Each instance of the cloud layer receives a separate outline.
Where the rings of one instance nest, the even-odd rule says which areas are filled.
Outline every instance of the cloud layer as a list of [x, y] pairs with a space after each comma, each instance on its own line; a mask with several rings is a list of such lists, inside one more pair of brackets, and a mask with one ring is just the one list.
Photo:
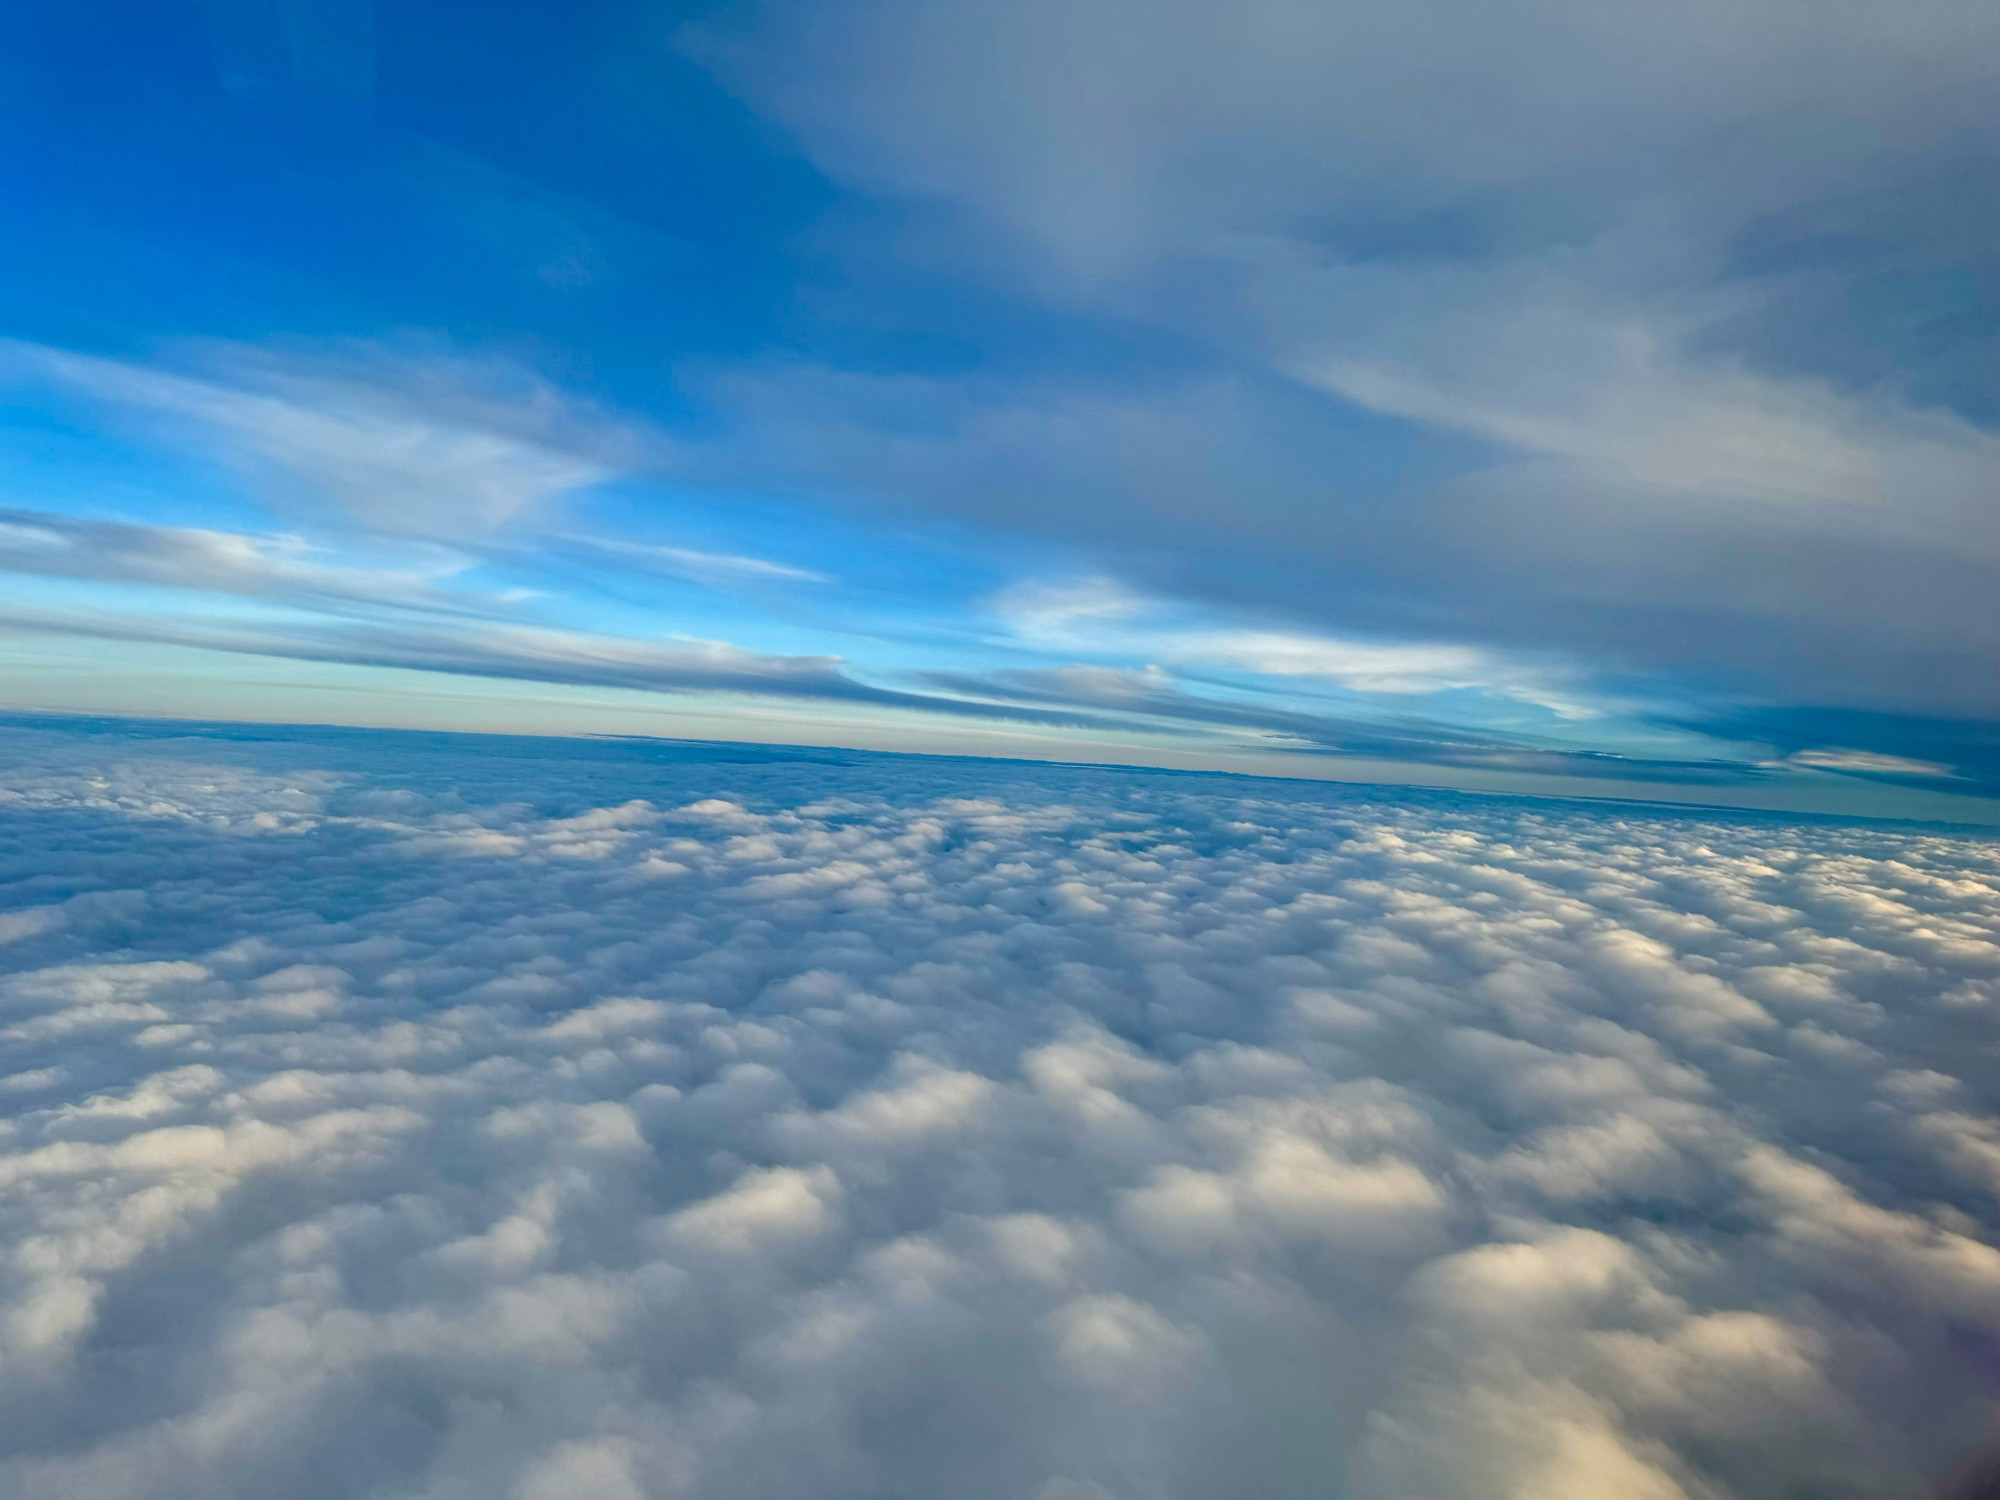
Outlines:
[[94, 727], [7, 730], [0, 830], [1, 1223], [0, 1484], [21, 1497], [849, 1497], [1652, 1497], [1905, 1496], [1944, 1470], [1986, 1430], [2000, 1322], [1999, 858], [1992, 841], [1932, 832], [1128, 773], [684, 746], [490, 743], [303, 731], [192, 737]]
[[1163, 344], [1138, 379], [1106, 380], [1099, 365], [972, 377], [845, 370], [794, 359], [736, 371], [716, 392], [746, 427], [736, 462], [1061, 536], [1160, 586], [1344, 629], [1548, 649], [1779, 702], [1991, 718], [2000, 622], [1992, 607], [1993, 317], [2000, 225], [1982, 205], [2000, 145], [1985, 99], [2000, 81], [2000, 37], [1987, 6], [1932, 0], [1887, 13], [1866, 4], [1727, 6], [1692, 0], [1630, 12], [1536, 3], [1084, 3], [835, 5], [772, 0], [683, 36], [683, 46], [775, 118], [840, 182], [902, 206], [923, 228], [914, 258], [1043, 311]]

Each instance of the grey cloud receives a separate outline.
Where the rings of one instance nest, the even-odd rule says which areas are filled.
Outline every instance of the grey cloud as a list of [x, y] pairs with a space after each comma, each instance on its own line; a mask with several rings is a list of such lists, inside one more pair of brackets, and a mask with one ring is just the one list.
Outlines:
[[[1781, 498], [1695, 493], [1592, 472], [1561, 461], [1419, 442], [1258, 374], [1233, 374], [1132, 391], [1053, 379], [1024, 387], [915, 377], [889, 379], [786, 365], [713, 377], [702, 388], [740, 421], [730, 436], [678, 455], [679, 473], [709, 484], [787, 486], [802, 494], [854, 493], [1079, 545], [1154, 593], [1217, 601], [1244, 613], [1347, 631], [1566, 653], [1607, 676], [1652, 677], [1665, 692], [1704, 701], [1843, 706], [1892, 713], [1989, 719], [2000, 711], [1990, 664], [2000, 653], [1989, 493], [1965, 481], [1984, 472], [1983, 435], [1952, 448], [1950, 483], [1910, 482], [1887, 496], [1803, 504]], [[884, 431], [870, 411], [888, 399], [924, 417]], [[1891, 474], [1902, 459], [1868, 449], [1859, 461]]]
[[[1559, 748], [1517, 736], [1482, 734], [1409, 716], [1361, 718], [1212, 697], [1186, 691], [1163, 671], [1092, 667], [1005, 670], [993, 673], [931, 672], [921, 680], [964, 698], [989, 698], [1133, 714], [1175, 725], [1241, 730], [1260, 738], [1276, 735], [1286, 749], [1417, 763], [1591, 777], [1691, 782], [1753, 779], [1767, 773], [1757, 765], [1731, 760], [1649, 759]], [[1798, 762], [1837, 770], [1856, 769], [1852, 764], [1825, 760]]]
[[1688, 726], [1721, 737], [1765, 743], [1792, 763], [1834, 762], [1846, 772], [1891, 780], [1936, 783], [1941, 771], [1957, 780], [1991, 786], [2000, 783], [2000, 732], [1993, 724], [1976, 720], [1888, 715], [1819, 706], [1796, 710], [1739, 710]]
[[[0, 1423], [4, 1484], [20, 1496], [701, 1496], [1355, 1496], [1906, 1497], [1949, 1471], [1992, 1415], [1986, 1348], [2000, 1333], [1992, 1032], [2000, 1004], [2000, 865], [1992, 842], [1934, 831], [1039, 767], [595, 745], [102, 726], [1, 732], [0, 889], [67, 912], [0, 949]], [[86, 902], [144, 884], [145, 907]]]
[[[2000, 72], [2000, 41], [1984, 8], [1967, 0], [1935, 0], [1888, 15], [1863, 3], [1767, 5], [1751, 16], [1702, 0], [1635, 13], [1453, 4], [1318, 6], [1272, 0], [1221, 10], [1202, 4], [890, 4], [859, 11], [807, 0], [773, 0], [741, 25], [690, 29], [685, 43], [793, 128], [838, 176], [956, 202], [1086, 277], [1141, 280], [1150, 266], [1258, 238], [1322, 245], [1333, 261], [1523, 262], [1626, 234], [1634, 240], [1617, 271], [1629, 286], [1715, 273], [1714, 247], [1756, 227], [1839, 222], [1850, 259], [1882, 243], [1991, 255], [1991, 224], [1956, 215], [1954, 233], [1935, 234], [1953, 206], [1906, 186], [1955, 165], [1968, 179], [1996, 136], [1983, 101]], [[1885, 193], [1901, 189], [1902, 215], [1866, 211]]]
[[[0, 628], [170, 643], [238, 653], [652, 691], [726, 691], [863, 702], [969, 716], [1072, 726], [1112, 726], [1103, 716], [992, 701], [991, 693], [962, 700], [871, 686], [844, 674], [839, 657], [761, 655], [719, 641], [648, 642], [511, 622], [519, 600], [434, 584], [420, 575], [321, 563], [299, 539], [82, 519], [41, 511], [0, 508], [0, 572], [131, 583], [248, 598], [332, 617], [309, 624], [284, 619], [251, 625], [99, 610], [0, 610]], [[728, 585], [821, 581], [823, 576], [748, 557], [576, 538], [571, 545], [639, 569]]]
[[651, 692], [720, 692], [855, 703], [969, 717], [1076, 727], [1113, 727], [1106, 717], [1062, 709], [909, 692], [868, 684], [848, 675], [837, 655], [785, 656], [756, 653], [729, 643], [694, 639], [651, 641], [539, 626], [488, 622], [457, 624], [448, 621], [336, 620], [300, 625], [275, 620], [246, 627], [193, 619], [143, 618], [108, 611], [0, 609], [0, 630], [162, 643], [240, 654]]
[[1341, 625], [1581, 651], [1607, 669], [1664, 674], [1737, 700], [1990, 717], [2000, 624], [1994, 610], [1992, 289], [2000, 275], [2000, 232], [1982, 205], [2000, 143], [1983, 103], [2000, 79], [2000, 42], [1984, 6], [1945, 0], [1887, 13], [1863, 4], [1764, 6], [1751, 16], [1700, 0], [1618, 14], [1533, 7], [1130, 4], [832, 6], [777, 0], [742, 24], [689, 31], [686, 44], [848, 182], [958, 214], [962, 232], [927, 251], [951, 270], [1086, 321], [1154, 329], [1184, 341], [1181, 381], [909, 381], [901, 395], [935, 420], [881, 422], [877, 386], [827, 372], [761, 370], [717, 398], [742, 423], [744, 458], [821, 490], [847, 485], [1098, 546], [1156, 584]]

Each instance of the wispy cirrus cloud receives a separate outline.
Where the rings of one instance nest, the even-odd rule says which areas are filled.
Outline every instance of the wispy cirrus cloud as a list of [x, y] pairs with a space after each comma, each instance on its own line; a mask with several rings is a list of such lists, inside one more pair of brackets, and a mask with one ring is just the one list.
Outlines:
[[[872, 704], [952, 717], [1212, 738], [1219, 732], [1243, 743], [1426, 764], [1500, 767], [1653, 777], [1714, 774], [1713, 766], [1579, 755], [1409, 715], [1362, 717], [1196, 694], [1158, 665], [1138, 670], [1087, 665], [977, 672], [933, 670], [916, 673], [919, 693], [858, 680], [835, 655], [771, 655], [704, 640], [651, 641], [530, 623], [519, 618], [527, 599], [453, 582], [469, 559], [441, 549], [429, 574], [344, 565], [297, 538], [79, 519], [51, 512], [0, 509], [0, 570], [99, 584], [129, 584], [255, 602], [277, 611], [261, 619], [98, 607], [9, 612], [0, 626], [294, 659], [658, 692], [712, 692]], [[1248, 630], [1145, 632], [1167, 608], [1099, 576], [1018, 585], [996, 607], [1025, 640], [1044, 646], [1160, 650], [1177, 665], [1224, 666], [1252, 676], [1316, 678], [1367, 695], [1412, 696], [1489, 682], [1496, 673], [1481, 654], [1463, 648], [1379, 646]], [[557, 544], [712, 585], [820, 581], [825, 576], [748, 557], [563, 535]]]
[[[989, 673], [929, 672], [920, 680], [959, 696], [1127, 715], [1152, 726], [1230, 734], [1251, 747], [1386, 762], [1596, 779], [1704, 783], [1755, 781], [1769, 772], [1714, 742], [1705, 747], [1691, 740], [1680, 756], [1660, 750], [1622, 754], [1563, 745], [1552, 738], [1480, 728], [1413, 713], [1351, 713], [1286, 703], [1274, 695], [1222, 697], [1191, 691], [1177, 677], [1157, 666], [1137, 669], [1076, 665], [1052, 668], [1006, 669]], [[1716, 752], [1705, 756], [1684, 752], [1703, 748]], [[1398, 694], [1416, 690], [1400, 686], [1386, 690]]]
[[[1716, 348], [1719, 334], [1750, 294], [1745, 289], [1623, 301], [1600, 285], [1617, 253], [1608, 247], [1578, 266], [1268, 265], [1252, 273], [1264, 283], [1276, 356], [1295, 377], [1368, 409], [1477, 436], [1506, 453], [1558, 463], [1581, 480], [1636, 495], [1693, 496], [1740, 505], [1809, 508], [1819, 525], [1864, 532], [1950, 527], [1977, 498], [2000, 457], [2000, 435], [1945, 407], [1915, 402], [1892, 386], [1857, 389], [1801, 371], [1761, 368], [1740, 353]], [[1897, 515], [1872, 510], [1893, 502]]]
[[235, 471], [281, 508], [313, 507], [312, 514], [389, 536], [448, 542], [472, 540], [534, 513], [558, 498], [613, 477], [634, 463], [642, 445], [634, 429], [613, 422], [512, 364], [395, 355], [365, 344], [292, 355], [238, 345], [205, 346], [190, 369], [172, 369], [11, 342], [3, 349], [6, 365], [105, 404], [159, 440]]
[[574, 551], [598, 563], [643, 574], [669, 577], [720, 588], [792, 583], [825, 583], [834, 581], [823, 572], [746, 555], [717, 552], [603, 536], [565, 534], [551, 539], [554, 544]]
[[991, 610], [1015, 637], [1040, 647], [1116, 653], [1182, 669], [1228, 670], [1269, 679], [1306, 679], [1364, 695], [1400, 697], [1470, 690], [1543, 705], [1567, 717], [1587, 717], [1593, 712], [1575, 691], [1561, 690], [1580, 676], [1572, 667], [1463, 642], [1373, 640], [1281, 627], [1189, 603], [1145, 596], [1102, 574], [1072, 578], [1023, 581], [990, 600]]
[[1107, 715], [1056, 706], [907, 691], [858, 680], [837, 655], [784, 655], [755, 652], [728, 642], [688, 638], [649, 640], [544, 626], [490, 621], [259, 618], [255, 620], [144, 616], [117, 610], [0, 608], [0, 633], [52, 634], [185, 647], [234, 654], [663, 694], [718, 693], [810, 702], [840, 702], [977, 720], [1098, 729], [1130, 727]]
[[329, 552], [290, 535], [258, 536], [200, 528], [174, 527], [84, 518], [44, 511], [0, 507], [0, 571], [92, 582], [123, 583], [257, 599], [289, 606], [340, 611], [412, 610], [456, 614], [494, 613], [504, 608], [503, 599], [441, 582], [465, 568], [466, 560], [448, 553], [434, 554], [431, 568], [365, 568], [328, 560]]
[[1939, 762], [1852, 748], [1826, 747], [1795, 752], [1786, 757], [1786, 764], [1811, 769], [1896, 777], [1949, 778], [1956, 774], [1953, 767]]

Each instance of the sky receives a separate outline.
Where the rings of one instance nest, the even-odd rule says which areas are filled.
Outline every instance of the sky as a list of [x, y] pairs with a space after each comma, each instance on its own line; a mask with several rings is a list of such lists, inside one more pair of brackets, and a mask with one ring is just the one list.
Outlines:
[[1936, 1486], [1996, 1429], [2000, 1306], [2000, 840], [1924, 825], [870, 752], [7, 717], [0, 736], [0, 1489], [20, 1500], [883, 1500], [1905, 1500], [1991, 1494]]
[[2000, 821], [2000, 115], [2000, 13], [1986, 0], [1677, 0], [1644, 8], [1532, 1], [877, 0], [701, 6], [607, 0], [96, 0], [0, 15], [0, 704], [50, 712], [850, 746], [1985, 822]]

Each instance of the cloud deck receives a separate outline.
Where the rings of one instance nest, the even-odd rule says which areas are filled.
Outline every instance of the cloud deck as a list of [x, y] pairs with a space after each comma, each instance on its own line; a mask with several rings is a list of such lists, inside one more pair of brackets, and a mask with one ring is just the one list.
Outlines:
[[434, 737], [125, 733], [102, 726], [0, 729], [0, 1487], [17, 1496], [816, 1500], [916, 1495], [1068, 1500], [1290, 1496], [1681, 1500], [1909, 1495], [1982, 1437], [2000, 1354], [2000, 845], [1951, 832], [1065, 768], [609, 746], [463, 749]]

